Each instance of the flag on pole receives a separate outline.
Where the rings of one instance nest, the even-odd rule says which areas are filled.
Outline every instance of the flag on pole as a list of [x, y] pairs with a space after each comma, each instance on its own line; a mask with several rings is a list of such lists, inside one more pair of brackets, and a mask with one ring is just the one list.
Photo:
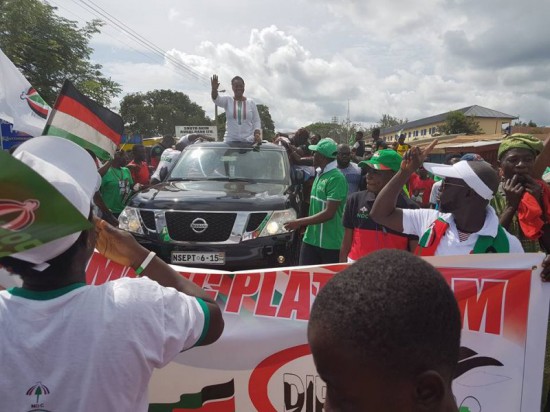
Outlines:
[[66, 138], [93, 152], [103, 161], [112, 158], [120, 142], [124, 127], [122, 117], [108, 109], [101, 106], [93, 100], [79, 92], [69, 80], [65, 80], [52, 112], [48, 119], [44, 132], [45, 135], [52, 135]]
[[50, 106], [45, 102], [13, 63], [0, 49], [0, 119], [1, 119], [13, 124], [13, 129], [33, 136], [37, 136], [41, 135], [46, 123], [46, 119], [50, 110]]

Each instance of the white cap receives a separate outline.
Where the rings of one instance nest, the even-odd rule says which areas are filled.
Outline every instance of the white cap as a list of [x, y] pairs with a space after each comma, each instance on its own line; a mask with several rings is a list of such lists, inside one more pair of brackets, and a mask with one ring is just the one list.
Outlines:
[[423, 163], [424, 168], [434, 175], [442, 177], [445, 177], [461, 179], [480, 196], [487, 200], [491, 200], [494, 194], [493, 190], [488, 187], [474, 171], [469, 164], [469, 161], [462, 160], [452, 165], [448, 165], [433, 163]]
[[[92, 199], [95, 193], [99, 188], [101, 180], [91, 155], [84, 149], [71, 141], [60, 137], [50, 136], [40, 136], [28, 140], [22, 144], [14, 151], [13, 156], [28, 166], [39, 174], [60, 192], [66, 199], [70, 201], [85, 218], [89, 217]], [[35, 269], [41, 271], [47, 267], [46, 262], [58, 256], [67, 250], [76, 242], [81, 232], [78, 232], [49, 242], [35, 248], [11, 255], [18, 259], [36, 264]]]

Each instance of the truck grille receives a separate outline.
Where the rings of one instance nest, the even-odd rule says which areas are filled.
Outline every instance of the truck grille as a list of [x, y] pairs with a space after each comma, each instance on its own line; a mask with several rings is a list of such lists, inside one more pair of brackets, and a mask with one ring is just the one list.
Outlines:
[[259, 226], [263, 221], [267, 215], [267, 213], [252, 213], [249, 218], [246, 229], [247, 232], [251, 232], [257, 229]]
[[[208, 213], [186, 212], [166, 212], [165, 215], [167, 227], [170, 238], [176, 241], [216, 242], [226, 241], [231, 234], [236, 218], [236, 213]], [[204, 232], [198, 233], [192, 230], [191, 223], [198, 218], [204, 219], [208, 226]]]
[[154, 212], [152, 211], [147, 211], [141, 210], [143, 211], [140, 211], [143, 222], [145, 226], [148, 230], [156, 231], [156, 226]]

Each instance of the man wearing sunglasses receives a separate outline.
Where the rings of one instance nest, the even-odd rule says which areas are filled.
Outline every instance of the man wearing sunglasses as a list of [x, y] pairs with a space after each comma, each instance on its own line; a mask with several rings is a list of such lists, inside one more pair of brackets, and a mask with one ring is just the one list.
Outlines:
[[416, 169], [420, 166], [438, 141], [434, 141], [425, 150], [415, 147], [405, 153], [400, 169], [378, 195], [371, 211], [371, 218], [378, 223], [396, 231], [419, 236], [419, 245], [414, 253], [422, 256], [439, 255], [459, 255], [475, 253], [524, 253], [519, 240], [506, 231], [499, 223], [499, 219], [489, 203], [498, 188], [499, 180], [497, 173], [488, 163], [481, 161], [461, 161], [451, 166], [442, 164], [424, 163], [424, 167], [433, 174], [444, 178], [441, 189], [439, 210], [427, 209], [412, 210], [396, 208], [396, 201], [401, 189]]
[[[376, 223], [370, 216], [370, 211], [377, 196], [385, 185], [389, 182], [400, 168], [402, 158], [395, 150], [389, 149], [378, 150], [369, 160], [363, 161], [358, 165], [367, 167], [366, 180], [367, 189], [351, 194], [347, 199], [342, 222], [345, 229], [343, 242], [340, 251], [340, 262], [346, 262], [351, 263], [372, 252], [382, 249], [396, 249], [414, 251], [418, 241], [418, 237], [394, 231]], [[402, 208], [418, 209], [418, 205], [402, 192], [397, 199], [397, 207]]]

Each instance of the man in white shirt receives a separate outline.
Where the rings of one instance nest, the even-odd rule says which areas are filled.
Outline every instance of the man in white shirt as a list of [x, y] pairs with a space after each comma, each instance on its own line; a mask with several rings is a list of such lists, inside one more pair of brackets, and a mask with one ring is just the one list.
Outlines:
[[[0, 266], [22, 278], [22, 286], [0, 292], [0, 370], [0, 409], [7, 411], [48, 410], [55, 411], [148, 411], [147, 386], [154, 369], [163, 367], [182, 351], [217, 341], [223, 329], [221, 311], [215, 301], [204, 291], [136, 242], [132, 235], [93, 217], [90, 208], [91, 200], [100, 181], [94, 162], [85, 150], [67, 139], [41, 135], [24, 143], [14, 152], [14, 157], [38, 173], [68, 200], [80, 214], [95, 224], [89, 229], [56, 239], [33, 248], [0, 258]], [[142, 279], [123, 278], [98, 285], [86, 285], [86, 266], [95, 248], [107, 258], [123, 265], [132, 267]], [[46, 225], [63, 225], [62, 214], [49, 214], [40, 216]], [[26, 187], [22, 178], [21, 189]]]
[[213, 75], [211, 82], [211, 96], [214, 103], [225, 110], [226, 116], [226, 128], [224, 136], [224, 142], [244, 142], [261, 144], [261, 120], [255, 102], [251, 99], [244, 96], [245, 85], [244, 81], [241, 77], [237, 76], [232, 79], [231, 83], [234, 96], [220, 96], [218, 92], [219, 83], [217, 75]]
[[345, 176], [348, 183], [348, 196], [353, 193], [358, 192], [361, 179], [361, 168], [356, 164], [351, 161], [351, 150], [349, 145], [345, 144], [338, 144], [337, 161], [337, 165], [342, 174]]
[[435, 141], [422, 152], [417, 146], [406, 152], [400, 170], [380, 192], [371, 210], [370, 216], [378, 223], [397, 231], [419, 236], [419, 246], [415, 253], [423, 256], [436, 255], [457, 255], [475, 253], [524, 253], [519, 240], [510, 234], [500, 225], [494, 209], [488, 205], [499, 185], [499, 179], [497, 174], [488, 163], [480, 161], [461, 161], [451, 166], [447, 165], [424, 163], [424, 167], [433, 174], [445, 178], [441, 190], [439, 210], [428, 209], [410, 210], [396, 208], [396, 199], [403, 186], [431, 151], [437, 142]]

